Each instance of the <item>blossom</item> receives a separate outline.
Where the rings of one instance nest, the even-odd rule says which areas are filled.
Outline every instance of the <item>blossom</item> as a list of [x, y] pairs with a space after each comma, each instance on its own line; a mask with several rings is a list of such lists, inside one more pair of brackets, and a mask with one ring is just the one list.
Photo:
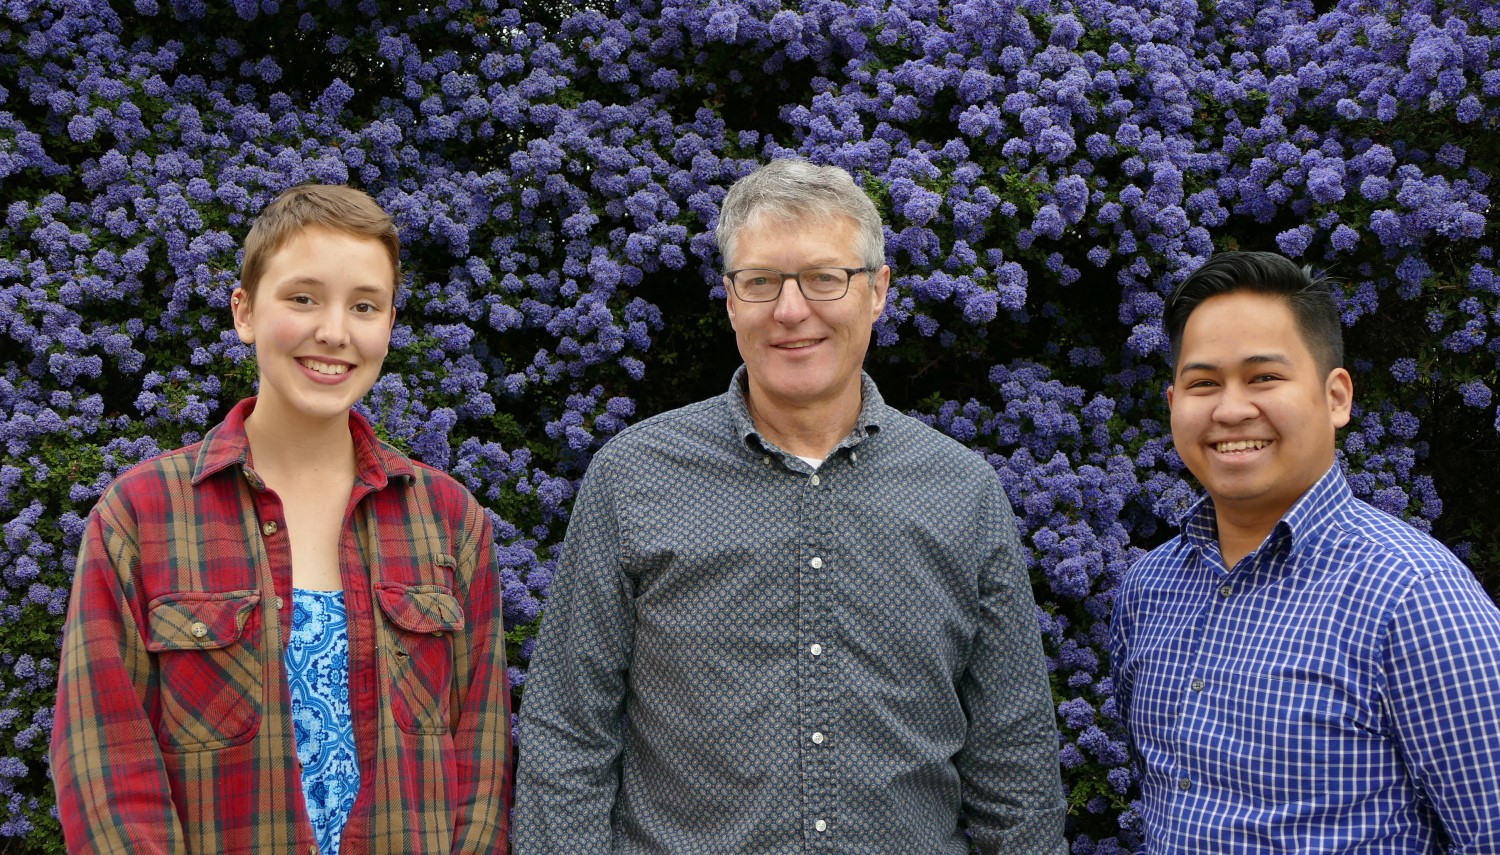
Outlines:
[[[1474, 35], [1500, 24], [1485, 5], [1445, 10], [1443, 21], [1386, 3], [1311, 14], [1301, 7], [1164, 7], [1057, 0], [998, 17], [973, 4], [819, 2], [781, 9], [746, 3], [577, 5], [553, 14], [484, 0], [454, 0], [413, 11], [373, 2], [320, 9], [244, 0], [219, 17], [200, 1], [137, 0], [129, 17], [102, 3], [61, 4], [40, 17], [1, 11], [0, 176], [11, 191], [0, 209], [0, 525], [0, 630], [59, 619], [86, 512], [111, 479], [135, 462], [199, 436], [254, 385], [253, 353], [223, 323], [244, 233], [258, 209], [289, 183], [345, 179], [374, 193], [400, 227], [406, 275], [384, 376], [361, 406], [387, 441], [451, 472], [490, 509], [509, 628], [528, 662], [576, 487], [599, 446], [637, 420], [719, 391], [738, 360], [724, 316], [714, 225], [727, 186], [768, 156], [795, 155], [848, 168], [878, 204], [893, 281], [866, 365], [889, 400], [971, 447], [997, 470], [1028, 548], [1058, 707], [1071, 740], [1061, 748], [1068, 782], [1079, 794], [1078, 851], [1127, 852], [1139, 818], [1099, 800], [1133, 792], [1100, 650], [1115, 586], [1130, 565], [1198, 495], [1172, 448], [1161, 392], [1170, 380], [1161, 317], [1165, 294], [1215, 250], [1269, 245], [1342, 279], [1341, 318], [1355, 330], [1350, 363], [1368, 420], [1344, 432], [1351, 485], [1419, 525], [1475, 514], [1422, 478], [1450, 451], [1426, 444], [1431, 432], [1492, 405], [1500, 292], [1486, 230], [1495, 188], [1475, 138], [1494, 117], [1500, 70]], [[34, 712], [50, 708], [49, 649], [25, 649], [0, 670], [0, 737], [31, 746], [15, 784], [42, 807], [0, 807], [0, 835], [26, 835], [48, 804]], [[349, 64], [356, 45], [367, 45], [376, 75]], [[280, 25], [299, 38], [265, 40]]]

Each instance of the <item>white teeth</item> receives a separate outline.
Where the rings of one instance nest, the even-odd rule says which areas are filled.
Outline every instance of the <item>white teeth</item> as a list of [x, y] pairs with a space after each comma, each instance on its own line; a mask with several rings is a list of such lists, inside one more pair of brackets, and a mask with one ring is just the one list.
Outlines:
[[309, 359], [302, 359], [300, 364], [318, 373], [331, 376], [335, 376], [344, 374], [348, 371], [349, 366], [340, 364], [338, 365], [324, 363]]
[[780, 345], [783, 349], [801, 349], [813, 345], [815, 342], [811, 340], [803, 340], [805, 341], [791, 342]]
[[1221, 442], [1216, 444], [1215, 447], [1218, 452], [1223, 453], [1263, 448], [1271, 444], [1267, 441], [1263, 440], [1241, 440], [1243, 441]]

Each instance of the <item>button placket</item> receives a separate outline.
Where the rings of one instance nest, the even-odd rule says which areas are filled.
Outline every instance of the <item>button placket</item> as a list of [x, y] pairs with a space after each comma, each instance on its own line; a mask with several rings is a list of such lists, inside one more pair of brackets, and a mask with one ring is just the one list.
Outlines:
[[[834, 783], [838, 775], [838, 750], [834, 747], [832, 729], [838, 725], [835, 700], [841, 691], [838, 676], [825, 655], [826, 640], [831, 640], [837, 630], [826, 604], [832, 591], [838, 589], [839, 565], [835, 565], [835, 544], [839, 528], [830, 478], [834, 472], [826, 465], [823, 470], [809, 473], [798, 500], [805, 510], [801, 529], [804, 566], [800, 574], [806, 581], [811, 600], [807, 603], [800, 641], [807, 655], [800, 671], [807, 676], [801, 684], [807, 688], [809, 702], [799, 720], [804, 748], [801, 761], [807, 797], [803, 817], [820, 836], [831, 830], [830, 812], [836, 809], [837, 795]], [[821, 849], [828, 844], [820, 843], [816, 848]]]

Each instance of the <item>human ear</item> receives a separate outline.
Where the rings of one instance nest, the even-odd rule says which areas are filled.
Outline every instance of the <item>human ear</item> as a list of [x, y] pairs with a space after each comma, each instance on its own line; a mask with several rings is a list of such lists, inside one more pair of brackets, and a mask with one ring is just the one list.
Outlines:
[[1350, 421], [1352, 405], [1352, 377], [1346, 369], [1341, 367], [1331, 370], [1325, 383], [1325, 392], [1330, 408], [1332, 420], [1335, 428], [1341, 428]]
[[882, 315], [888, 294], [891, 272], [889, 265], [883, 265], [878, 271], [871, 275], [871, 280], [873, 301], [871, 321], [872, 325]]
[[243, 289], [236, 287], [232, 293], [230, 304], [233, 324], [237, 334], [242, 343], [249, 345], [254, 343], [254, 329], [250, 322], [253, 308], [250, 298]]

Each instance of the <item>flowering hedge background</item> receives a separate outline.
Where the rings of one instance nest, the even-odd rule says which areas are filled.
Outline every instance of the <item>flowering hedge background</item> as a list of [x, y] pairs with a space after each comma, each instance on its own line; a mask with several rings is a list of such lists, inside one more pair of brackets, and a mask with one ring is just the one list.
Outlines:
[[797, 154], [852, 170], [885, 212], [895, 286], [868, 365], [887, 397], [987, 456], [1004, 482], [1028, 543], [1058, 709], [1075, 853], [1128, 849], [1138, 827], [1102, 646], [1113, 590], [1128, 564], [1161, 539], [1196, 492], [1166, 436], [1163, 294], [1214, 249], [1276, 249], [1340, 276], [1359, 403], [1342, 449], [1357, 494], [1450, 542], [1494, 592], [1500, 588], [1500, 519], [1490, 478], [1500, 460], [1496, 390], [1500, 302], [1491, 183], [1500, 160], [1500, 12], [1489, 0], [1297, 2], [1182, 0], [707, 0], [380, 2], [376, 0], [3, 0], [0, 4], [0, 691], [0, 852], [61, 851], [46, 766], [59, 632], [84, 516], [109, 480], [140, 459], [196, 439], [254, 384], [253, 356], [230, 333], [227, 305], [248, 220], [281, 188], [307, 180], [351, 183], [370, 190], [399, 220], [410, 277], [385, 374], [364, 404], [387, 438], [463, 480], [494, 513], [518, 697], [576, 485], [597, 447], [630, 421], [722, 391], [738, 359], [723, 314], [710, 229], [726, 186], [766, 157]]

